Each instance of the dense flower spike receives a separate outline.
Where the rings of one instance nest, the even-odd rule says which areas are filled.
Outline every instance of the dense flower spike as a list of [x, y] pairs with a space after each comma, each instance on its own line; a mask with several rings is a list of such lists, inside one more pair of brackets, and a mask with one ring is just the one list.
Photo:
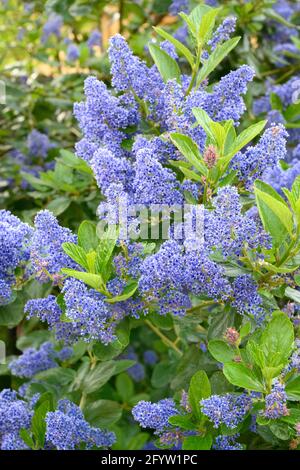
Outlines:
[[96, 448], [105, 448], [109, 447], [114, 443], [115, 439], [114, 433], [91, 427], [85, 419], [80, 408], [73, 403], [67, 400], [60, 400], [56, 411], [47, 413], [46, 420], [46, 440], [58, 450], [71, 450], [75, 449], [81, 444], [85, 444], [86, 448], [98, 447]]
[[26, 447], [25, 444], [20, 441], [19, 432], [22, 428], [27, 428], [30, 426], [31, 420], [33, 414], [29, 406], [25, 401], [18, 399], [16, 392], [9, 389], [3, 389], [0, 394], [0, 430], [1, 450], [10, 450], [11, 446], [16, 448], [16, 445], [22, 443], [22, 448]]
[[95, 150], [101, 145], [105, 146], [118, 156], [124, 155], [124, 151], [121, 146], [122, 142], [127, 136], [124, 131], [127, 127], [134, 126], [137, 122], [137, 105], [131, 95], [116, 97], [111, 94], [104, 83], [99, 81], [94, 77], [88, 77], [85, 81], [84, 89], [87, 101], [74, 104], [74, 113], [85, 136], [76, 146], [78, 156], [86, 160], [90, 160]]
[[179, 190], [179, 184], [173, 172], [165, 168], [158, 162], [153, 157], [147, 149], [137, 151], [137, 159], [135, 167], [135, 178], [133, 183], [133, 187], [135, 192], [135, 197], [136, 203], [146, 205], [155, 204], [178, 205], [183, 203], [183, 197]]
[[214, 427], [218, 428], [221, 424], [225, 424], [229, 428], [233, 429], [241, 422], [242, 422], [249, 411], [251, 407], [252, 403], [251, 397], [245, 394], [236, 395], [234, 394], [228, 394], [224, 395], [213, 395], [210, 397], [201, 401], [201, 408], [203, 413], [214, 423]]
[[227, 17], [217, 29], [214, 34], [211, 40], [208, 41], [208, 45], [209, 45], [212, 51], [217, 47], [217, 45], [229, 39], [231, 34], [235, 31], [237, 18], [235, 17]]
[[30, 251], [30, 258], [32, 265], [32, 269], [37, 278], [42, 282], [48, 281], [50, 277], [55, 283], [60, 282], [60, 270], [64, 267], [74, 267], [74, 263], [70, 259], [63, 251], [61, 243], [68, 242], [76, 243], [77, 237], [67, 228], [61, 227], [53, 214], [47, 210], [45, 210], [38, 213], [35, 219], [35, 230], [31, 240]]
[[153, 403], [145, 401], [141, 401], [133, 408], [132, 413], [135, 420], [144, 428], [149, 428], [154, 429], [156, 434], [162, 433], [165, 429], [169, 427], [169, 423], [168, 421], [171, 416], [178, 414], [174, 401], [171, 399], [163, 399], [157, 403]]
[[246, 108], [243, 100], [241, 96], [247, 92], [247, 84], [252, 81], [254, 77], [254, 71], [250, 66], [243, 65], [238, 69], [231, 72], [222, 78], [218, 84], [213, 87], [213, 92], [207, 95], [203, 104], [203, 108], [214, 120], [219, 121], [228, 120], [232, 119], [237, 125]]
[[284, 160], [286, 155], [286, 139], [289, 135], [281, 124], [277, 124], [272, 126], [266, 130], [257, 145], [248, 147], [245, 153], [240, 152], [234, 157], [232, 167], [237, 171], [239, 179], [245, 182], [245, 187], [250, 188], [256, 179], [261, 177], [267, 168], [271, 168], [278, 164], [279, 160]]
[[220, 250], [223, 257], [234, 256], [240, 256], [245, 245], [251, 249], [262, 247], [268, 248], [270, 245], [270, 240], [268, 236], [252, 217], [247, 214], [242, 214], [242, 206], [237, 189], [233, 187], [225, 187], [219, 189], [217, 195], [213, 200], [215, 210], [211, 211], [206, 210], [204, 216], [204, 234], [206, 245], [209, 250]]
[[112, 312], [104, 302], [104, 296], [93, 289], [88, 289], [83, 282], [72, 279], [68, 279], [65, 283], [62, 291], [64, 294], [64, 300], [66, 308], [65, 314], [68, 319], [72, 320], [80, 331], [80, 335], [88, 341], [96, 339], [106, 344], [115, 339], [114, 332], [116, 321], [122, 318], [122, 312], [117, 310]]
[[287, 406], [287, 396], [284, 385], [279, 382], [275, 382], [273, 386], [272, 391], [266, 396], [265, 401], [265, 409], [264, 414], [267, 418], [271, 419], [275, 419], [279, 418], [283, 416], [287, 416], [289, 413]]
[[248, 275], [238, 276], [234, 281], [233, 286], [233, 292], [234, 300], [232, 304], [237, 310], [241, 315], [250, 315], [256, 320], [258, 324], [262, 322], [265, 318], [266, 312], [262, 306], [262, 299], [258, 292], [258, 288], [254, 280]]
[[0, 281], [2, 287], [0, 297], [0, 305], [8, 303], [12, 295], [11, 288], [15, 281], [15, 269], [23, 263], [28, 260], [29, 254], [29, 243], [33, 233], [32, 227], [22, 222], [8, 211], [2, 210], [0, 212], [0, 249], [1, 253], [0, 268]]
[[54, 348], [54, 345], [50, 342], [46, 342], [41, 345], [39, 349], [31, 348], [26, 349], [22, 355], [10, 362], [8, 366], [14, 376], [30, 378], [33, 377], [36, 373], [52, 368], [59, 366], [55, 360], [55, 359], [64, 360], [68, 359], [72, 354], [72, 349], [66, 347], [57, 352]]

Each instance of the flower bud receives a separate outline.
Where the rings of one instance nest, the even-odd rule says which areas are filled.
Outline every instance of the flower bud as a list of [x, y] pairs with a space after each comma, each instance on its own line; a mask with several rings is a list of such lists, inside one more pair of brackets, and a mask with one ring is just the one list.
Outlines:
[[210, 145], [205, 149], [203, 157], [206, 166], [210, 169], [215, 166], [218, 156], [216, 147], [212, 145]]

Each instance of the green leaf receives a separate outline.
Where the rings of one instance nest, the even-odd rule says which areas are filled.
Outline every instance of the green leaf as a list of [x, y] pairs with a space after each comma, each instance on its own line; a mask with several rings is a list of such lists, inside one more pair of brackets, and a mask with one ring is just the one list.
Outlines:
[[211, 395], [211, 388], [209, 380], [205, 371], [197, 371], [193, 376], [190, 383], [188, 394], [189, 399], [189, 403], [192, 409], [193, 413], [197, 418], [199, 420], [202, 416], [200, 405], [200, 400], [207, 398]]
[[62, 247], [65, 253], [72, 259], [81, 266], [87, 270], [88, 270], [88, 266], [87, 261], [85, 250], [80, 246], [74, 243], [68, 242], [64, 242], [63, 244], [62, 242]]
[[134, 393], [134, 387], [132, 379], [125, 373], [118, 375], [116, 379], [116, 389], [121, 398], [123, 402], [124, 403], [128, 403], [133, 395]]
[[114, 375], [116, 375], [128, 369], [137, 363], [136, 362], [135, 360], [123, 359], [125, 360], [119, 360], [115, 361], [115, 368]]
[[207, 435], [203, 437], [199, 436], [189, 436], [184, 438], [182, 448], [184, 450], [210, 450], [212, 445], [213, 440], [211, 434], [207, 434]]
[[228, 381], [237, 387], [241, 387], [250, 390], [259, 392], [263, 392], [264, 388], [263, 384], [259, 381], [254, 372], [241, 363], [226, 363], [223, 368], [223, 372]]
[[193, 68], [194, 64], [194, 58], [193, 54], [189, 51], [189, 49], [171, 35], [161, 28], [159, 27], [154, 27], [154, 30], [161, 36], [165, 39], [172, 43], [175, 47], [187, 60], [192, 68]]
[[235, 353], [233, 349], [224, 341], [219, 339], [213, 339], [215, 340], [210, 340], [208, 344], [208, 349], [209, 351], [216, 360], [222, 363], [228, 362], [232, 361], [235, 355]]
[[28, 430], [24, 428], [22, 428], [19, 433], [20, 436], [25, 443], [29, 448], [34, 449], [35, 447], [34, 441], [33, 440]]
[[297, 303], [300, 303], [300, 294], [299, 290], [294, 289], [290, 287], [287, 287], [285, 290], [285, 296], [289, 298]]
[[266, 231], [270, 233], [275, 243], [279, 245], [286, 239], [287, 235], [292, 235], [293, 229], [293, 218], [292, 214], [287, 206], [268, 193], [260, 190], [256, 185], [254, 189], [258, 209], [263, 224]]
[[265, 358], [263, 351], [259, 344], [257, 344], [254, 340], [250, 340], [247, 344], [246, 349], [249, 359], [254, 363], [258, 365], [261, 369], [265, 368], [266, 365]]
[[99, 241], [95, 263], [96, 274], [97, 273], [101, 274], [106, 279], [105, 275], [107, 270], [108, 263], [110, 262], [114, 249], [116, 245], [117, 238], [114, 230], [112, 234], [112, 227], [110, 227], [107, 232], [102, 235]]
[[[233, 156], [255, 138], [264, 128], [267, 122], [268, 121], [264, 120], [252, 125], [246, 129], [240, 134], [237, 137], [229, 150], [228, 155]], [[226, 153], [226, 157], [228, 156]]]
[[191, 109], [198, 123], [204, 130], [207, 135], [211, 141], [216, 142], [215, 136], [213, 130], [213, 124], [214, 122], [206, 112], [201, 108], [196, 107]]
[[175, 375], [176, 365], [174, 364], [170, 364], [170, 361], [163, 361], [155, 365], [152, 375], [151, 380], [151, 385], [155, 388], [159, 389], [169, 384], [174, 376]]
[[69, 369], [61, 367], [56, 367], [37, 373], [34, 378], [38, 381], [44, 382], [58, 386], [59, 385], [63, 387], [69, 384], [75, 379], [76, 373], [73, 369]]
[[44, 448], [46, 428], [46, 424], [45, 419], [46, 415], [50, 409], [50, 405], [49, 401], [44, 401], [35, 411], [32, 420], [31, 428], [35, 438], [36, 438], [37, 443], [39, 444], [39, 448], [43, 449]]
[[65, 274], [71, 277], [73, 277], [79, 280], [81, 280], [86, 284], [99, 291], [103, 291], [103, 281], [101, 276], [97, 274], [82, 272], [67, 268], [63, 268], [62, 271]]
[[286, 424], [282, 422], [271, 422], [269, 426], [271, 431], [278, 439], [283, 440], [289, 440], [291, 437], [291, 432]]
[[6, 305], [0, 307], [0, 325], [4, 326], [13, 327], [19, 324], [24, 317], [24, 301], [21, 295], [18, 295], [13, 302]]
[[84, 407], [83, 411], [85, 418], [92, 426], [97, 427], [104, 427], [110, 426], [114, 424], [119, 421], [122, 416], [122, 406], [118, 403], [111, 400], [101, 399], [96, 401], [88, 402]]
[[273, 110], [274, 109], [281, 111], [283, 110], [283, 107], [282, 102], [280, 98], [277, 94], [272, 92], [270, 95], [270, 102]]
[[63, 197], [58, 197], [54, 199], [48, 204], [47, 203], [46, 209], [47, 209], [52, 212], [55, 216], [57, 216], [61, 214], [70, 206], [71, 202], [70, 198], [62, 196]]
[[193, 9], [188, 17], [188, 21], [187, 23], [189, 27], [192, 34], [198, 43], [199, 41], [199, 32], [201, 25], [203, 19], [206, 14], [213, 10], [210, 6], [202, 4], [200, 5], [199, 5]]
[[234, 326], [234, 315], [232, 311], [232, 309], [226, 309], [225, 311], [221, 313], [219, 312], [214, 315], [208, 329], [208, 338], [209, 340], [222, 337], [225, 332], [227, 328]]
[[231, 50], [235, 48], [239, 41], [241, 37], [236, 37], [226, 41], [222, 44], [217, 46], [216, 48], [205, 62], [200, 70], [197, 80], [197, 88], [220, 63], [230, 52]]
[[134, 282], [131, 282], [126, 286], [125, 287], [122, 294], [119, 295], [111, 298], [106, 298], [106, 302], [112, 304], [119, 302], [124, 301], [128, 299], [133, 296], [136, 291], [138, 287], [138, 283], [136, 281], [132, 281]]
[[250, 334], [251, 330], [251, 324], [250, 322], [246, 322], [240, 329], [239, 334], [240, 332], [240, 339], [242, 339]]
[[285, 387], [285, 390], [287, 394], [289, 400], [294, 401], [300, 401], [300, 376], [298, 375], [299, 376], [295, 377], [288, 381]]
[[197, 425], [191, 421], [191, 419], [186, 415], [174, 415], [169, 418], [169, 423], [174, 426], [179, 427], [186, 430], [192, 430], [197, 429]]
[[255, 180], [255, 185], [259, 190], [268, 194], [285, 206], [288, 207], [286, 202], [280, 194], [278, 194], [276, 190], [271, 186], [263, 181], [259, 180]]
[[210, 38], [212, 34], [215, 24], [215, 22], [216, 18], [220, 11], [220, 8], [215, 8], [208, 11], [203, 15], [199, 26], [198, 35], [198, 42], [202, 45], [206, 44], [206, 43]]
[[194, 167], [200, 171], [202, 175], [207, 175], [208, 171], [204, 163], [201, 155], [198, 148], [197, 144], [188, 136], [178, 133], [172, 133], [170, 136], [172, 142]]
[[289, 121], [294, 120], [294, 119], [299, 117], [300, 113], [300, 103], [294, 103], [292, 104], [286, 108], [285, 112], [283, 113], [286, 120]]
[[283, 17], [273, 9], [269, 8], [271, 9], [265, 9], [264, 12], [266, 16], [290, 28], [295, 28], [299, 29], [299, 26], [289, 21]]
[[82, 384], [82, 388], [85, 393], [89, 394], [98, 390], [114, 375], [115, 371], [115, 361], [108, 361], [101, 363], [97, 364], [94, 368], [87, 373], [83, 380]]
[[293, 348], [294, 340], [294, 329], [292, 323], [287, 316], [287, 315], [281, 312], [275, 312], [272, 319], [264, 330], [261, 337], [261, 347], [266, 359], [266, 365], [270, 367], [276, 367], [287, 362]]
[[78, 245], [82, 247], [87, 254], [90, 251], [96, 250], [98, 246], [99, 240], [96, 233], [96, 226], [93, 222], [89, 221], [83, 221], [79, 227], [78, 232]]
[[181, 83], [181, 73], [178, 65], [176, 61], [172, 58], [163, 50], [158, 46], [150, 42], [149, 46], [149, 50], [154, 62], [158, 69], [165, 83], [169, 80], [176, 79], [177, 83]]

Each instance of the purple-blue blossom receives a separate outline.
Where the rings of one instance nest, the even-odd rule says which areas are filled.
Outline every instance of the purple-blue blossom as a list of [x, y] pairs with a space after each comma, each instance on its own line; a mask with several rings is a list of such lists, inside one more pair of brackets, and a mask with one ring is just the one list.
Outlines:
[[78, 46], [75, 44], [72, 43], [68, 45], [67, 50], [67, 61], [72, 62], [73, 62], [79, 59], [80, 55], [80, 52]]
[[188, 13], [189, 7], [189, 1], [187, 0], [172, 0], [172, 2], [169, 7], [169, 13], [174, 16], [178, 15], [181, 11], [182, 12]]
[[149, 428], [154, 429], [156, 434], [160, 434], [161, 433], [170, 426], [168, 419], [172, 416], [178, 414], [178, 410], [176, 408], [175, 403], [173, 399], [167, 398], [160, 401], [156, 403], [152, 403], [148, 401], [141, 401], [133, 408], [132, 413], [135, 420], [139, 423], [142, 428]]
[[143, 354], [143, 356], [145, 364], [150, 365], [152, 366], [156, 364], [158, 360], [158, 356], [156, 352], [153, 350], [146, 350]]
[[29, 378], [33, 377], [36, 373], [52, 368], [57, 367], [57, 363], [54, 359], [56, 355], [53, 344], [49, 342], [45, 342], [47, 343], [42, 344], [38, 350], [34, 348], [30, 348], [26, 349], [22, 355], [10, 362], [8, 367], [13, 375], [20, 377], [24, 377]]
[[255, 180], [261, 177], [265, 170], [278, 164], [279, 160], [284, 160], [287, 152], [286, 147], [286, 141], [288, 134], [285, 129], [280, 123], [272, 126], [264, 132], [258, 143], [254, 146], [249, 146], [244, 153], [242, 152], [238, 152], [232, 161], [232, 169], [236, 170], [238, 178], [242, 181], [244, 181], [247, 188], [251, 188]]
[[243, 421], [251, 408], [252, 404], [252, 400], [250, 396], [246, 394], [229, 394], [223, 395], [213, 395], [206, 399], [201, 400], [201, 411], [214, 423], [214, 427], [217, 428], [224, 423], [228, 428], [233, 429], [238, 426], [239, 423]]
[[230, 38], [231, 34], [235, 31], [237, 18], [236, 17], [228, 16], [217, 29], [214, 33], [211, 39], [207, 43], [210, 47], [212, 51], [214, 51], [218, 44], [224, 42]]
[[16, 446], [17, 443], [23, 447], [25, 445], [19, 439], [19, 431], [23, 428], [30, 428], [31, 420], [33, 414], [29, 405], [24, 401], [19, 399], [16, 392], [9, 389], [3, 389], [0, 393], [0, 430], [1, 450], [9, 450], [10, 447]]
[[49, 139], [49, 137], [45, 134], [40, 132], [35, 129], [28, 134], [27, 141], [28, 153], [30, 157], [39, 157], [46, 158], [49, 150], [53, 147], [53, 143], [52, 145]]
[[221, 450], [225, 451], [228, 450], [230, 451], [235, 450], [243, 450], [243, 446], [235, 440], [239, 437], [239, 433], [234, 435], [227, 435], [229, 436], [223, 435], [217, 436], [214, 443], [212, 448], [215, 450]]
[[105, 448], [110, 447], [115, 441], [115, 433], [97, 428], [91, 427], [87, 421], [85, 420], [82, 412], [78, 406], [68, 400], [60, 400], [58, 403], [57, 410], [53, 412], [48, 412], [46, 416], [46, 441], [58, 450], [73, 450], [82, 444], [85, 444], [86, 449], [95, 447], [100, 448]]
[[42, 43], [46, 43], [50, 36], [52, 35], [58, 37], [56, 38], [60, 38], [61, 34], [61, 29], [63, 24], [63, 20], [61, 16], [56, 14], [57, 13], [52, 13], [49, 17], [46, 23], [44, 24], [43, 28]]
[[273, 385], [272, 389], [270, 393], [266, 395], [265, 400], [265, 409], [263, 413], [266, 418], [273, 419], [277, 419], [283, 416], [287, 416], [289, 413], [287, 406], [287, 395], [285, 391], [285, 386], [277, 380]]
[[97, 29], [92, 30], [87, 41], [87, 45], [92, 52], [94, 46], [101, 46], [102, 42], [102, 36], [101, 32]]
[[54, 283], [59, 283], [61, 280], [60, 270], [64, 267], [75, 267], [75, 263], [65, 254], [62, 247], [62, 243], [67, 242], [76, 243], [77, 237], [73, 234], [69, 228], [61, 227], [53, 214], [47, 210], [43, 210], [38, 213], [35, 218], [35, 230], [31, 240], [30, 253], [31, 268], [37, 278], [41, 282], [45, 282], [52, 278]]
[[258, 292], [258, 287], [251, 275], [246, 274], [236, 277], [233, 283], [233, 295], [234, 299], [231, 305], [236, 308], [239, 314], [244, 315], [248, 315], [254, 318], [259, 325], [264, 319], [267, 313], [262, 304], [262, 299]]
[[114, 331], [117, 321], [121, 319], [124, 315], [121, 309], [117, 307], [113, 311], [109, 305], [104, 302], [105, 297], [94, 289], [89, 289], [83, 282], [72, 278], [66, 280], [62, 291], [64, 295], [64, 300], [66, 309], [65, 314], [68, 319], [75, 323], [81, 337], [87, 341], [98, 340], [105, 344], [109, 343], [115, 339]]

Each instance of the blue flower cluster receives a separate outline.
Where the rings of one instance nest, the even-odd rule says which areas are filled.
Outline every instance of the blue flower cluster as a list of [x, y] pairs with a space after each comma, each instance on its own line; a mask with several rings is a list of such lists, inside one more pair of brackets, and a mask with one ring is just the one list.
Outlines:
[[246, 275], [239, 276], [234, 280], [233, 285], [233, 292], [234, 300], [231, 305], [236, 308], [238, 312], [242, 315], [248, 315], [254, 318], [258, 325], [262, 323], [267, 313], [262, 306], [262, 299], [258, 292], [258, 287], [254, 280], [251, 276], [246, 274]]
[[114, 330], [116, 324], [123, 316], [122, 310], [116, 307], [113, 312], [104, 301], [104, 296], [93, 289], [88, 289], [86, 285], [81, 281], [73, 279], [67, 279], [62, 290], [64, 294], [64, 300], [66, 309], [65, 312], [67, 319], [72, 321], [79, 332], [79, 336], [89, 341], [96, 339], [105, 344], [107, 344], [115, 339]]
[[68, 400], [60, 400], [58, 403], [57, 410], [53, 412], [48, 412], [46, 416], [46, 439], [47, 443], [53, 446], [58, 450], [73, 450], [79, 447], [80, 445], [85, 444], [85, 448], [91, 448], [95, 447], [100, 448], [106, 448], [111, 446], [115, 441], [115, 433], [92, 427], [89, 424], [84, 418], [83, 414], [79, 407]]
[[61, 227], [53, 214], [47, 210], [43, 210], [38, 213], [35, 218], [35, 229], [31, 240], [30, 251], [31, 270], [40, 282], [46, 282], [50, 279], [57, 284], [61, 282], [60, 270], [64, 267], [75, 267], [74, 264], [67, 255], [63, 252], [62, 243], [67, 242], [76, 243], [77, 237], [73, 235], [70, 229]]
[[168, 421], [171, 416], [178, 414], [178, 410], [176, 408], [175, 403], [172, 399], [168, 398], [169, 399], [163, 399], [156, 403], [152, 403], [147, 401], [141, 401], [133, 408], [132, 413], [135, 420], [139, 423], [141, 427], [146, 428], [150, 428], [155, 430], [155, 434], [160, 434], [170, 426]]
[[287, 407], [287, 396], [284, 385], [277, 380], [273, 385], [271, 392], [265, 397], [265, 407], [264, 416], [270, 419], [276, 419], [289, 414], [289, 411]]
[[33, 232], [32, 228], [28, 225], [22, 222], [8, 211], [4, 210], [0, 210], [0, 250], [1, 254], [0, 267], [0, 283], [1, 287], [0, 300], [0, 305], [6, 304], [10, 301], [12, 294], [11, 288], [15, 282], [15, 269], [29, 259], [29, 245]]
[[253, 146], [249, 146], [245, 152], [239, 152], [234, 158], [232, 162], [232, 168], [237, 171], [238, 178], [245, 183], [246, 188], [250, 188], [253, 184], [255, 180], [261, 177], [267, 168], [276, 166], [280, 160], [284, 160], [286, 155], [286, 138], [289, 136], [284, 127], [280, 124], [274, 124], [264, 132], [257, 145]]
[[24, 428], [29, 428], [31, 423], [31, 419], [33, 415], [32, 409], [30, 407], [25, 401], [19, 399], [16, 392], [9, 389], [5, 389], [0, 392], [0, 432], [1, 450], [7, 450], [24, 449], [28, 447], [25, 444], [19, 437], [19, 431]]
[[230, 16], [225, 18], [225, 19], [222, 23], [217, 29], [213, 35], [212, 39], [208, 40], [208, 44], [213, 52], [217, 46], [217, 45], [229, 39], [232, 33], [235, 31], [237, 18], [235, 17]]
[[246, 394], [231, 394], [229, 393], [225, 395], [213, 395], [206, 399], [201, 400], [200, 404], [203, 413], [214, 423], [214, 427], [218, 428], [221, 424], [225, 424], [229, 428], [234, 429], [238, 424], [244, 420], [252, 405], [252, 400], [250, 396]]
[[102, 36], [101, 32], [97, 29], [92, 30], [87, 41], [87, 46], [89, 47], [90, 51], [92, 51], [94, 46], [101, 46], [102, 42]]
[[49, 17], [46, 23], [44, 24], [43, 29], [42, 43], [46, 43], [51, 36], [51, 35], [55, 36], [59, 38], [61, 34], [61, 29], [63, 25], [63, 20], [61, 16], [54, 13], [49, 16]]
[[243, 450], [243, 446], [235, 440], [239, 437], [239, 433], [234, 435], [227, 435], [229, 436], [223, 435], [217, 436], [214, 443], [212, 448], [215, 450], [223, 450], [221, 451], [227, 450], [231, 450], [229, 451], [236, 450]]
[[19, 377], [31, 378], [39, 372], [52, 368], [57, 367], [58, 365], [55, 359], [66, 360], [72, 355], [72, 349], [66, 347], [57, 352], [54, 348], [54, 345], [50, 342], [46, 342], [41, 345], [39, 349], [31, 348], [26, 349], [22, 355], [10, 362], [8, 366], [12, 374]]
[[270, 248], [271, 244], [270, 238], [258, 223], [248, 214], [242, 214], [242, 206], [237, 189], [233, 187], [225, 187], [219, 189], [217, 195], [213, 200], [214, 210], [210, 211], [206, 210], [204, 216], [204, 235], [206, 246], [208, 250], [218, 250], [224, 258], [231, 256], [242, 256], [243, 248], [256, 249], [257, 252], [260, 248]]
[[53, 146], [50, 141], [48, 136], [34, 129], [28, 135], [27, 140], [27, 144], [29, 156], [34, 157], [40, 157], [44, 158], [47, 156], [48, 152]]
[[72, 43], [68, 45], [67, 50], [67, 61], [72, 62], [76, 61], [80, 56], [80, 52], [79, 47], [75, 44]]

